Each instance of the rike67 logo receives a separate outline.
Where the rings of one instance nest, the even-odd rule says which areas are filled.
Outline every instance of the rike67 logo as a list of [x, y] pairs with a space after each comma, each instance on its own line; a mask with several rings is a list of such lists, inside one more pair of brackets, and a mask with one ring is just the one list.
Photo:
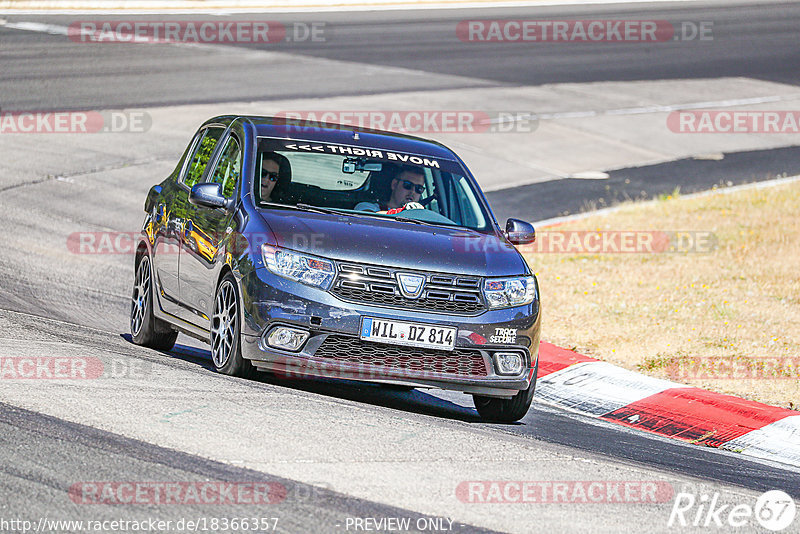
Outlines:
[[671, 527], [675, 526], [714, 527], [728, 531], [732, 528], [753, 527], [755, 522], [765, 529], [776, 532], [784, 530], [793, 523], [796, 513], [795, 501], [785, 492], [778, 490], [770, 490], [759, 496], [754, 505], [744, 503], [733, 505], [719, 503], [720, 493], [714, 493], [713, 495], [703, 494], [698, 497], [695, 493], [680, 492], [676, 495], [667, 525]]

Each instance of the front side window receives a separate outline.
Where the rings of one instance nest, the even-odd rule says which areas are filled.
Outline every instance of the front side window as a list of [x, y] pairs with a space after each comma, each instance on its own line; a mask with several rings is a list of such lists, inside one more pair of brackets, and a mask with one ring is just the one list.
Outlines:
[[223, 194], [226, 198], [231, 198], [235, 192], [241, 175], [242, 155], [238, 141], [232, 135], [228, 140], [219, 159], [215, 170], [209, 181], [213, 183], [217, 183], [221, 185]]
[[190, 188], [200, 181], [216, 146], [224, 132], [224, 128], [220, 127], [208, 127], [202, 134], [202, 136], [195, 145], [194, 152], [183, 180], [183, 183]]

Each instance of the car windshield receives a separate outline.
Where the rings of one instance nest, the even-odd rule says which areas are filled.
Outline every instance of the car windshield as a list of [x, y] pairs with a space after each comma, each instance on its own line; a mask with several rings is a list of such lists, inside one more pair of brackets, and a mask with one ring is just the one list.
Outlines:
[[464, 168], [456, 161], [439, 159], [432, 157], [363, 147], [259, 137], [254, 188], [254, 197], [259, 207], [273, 207], [290, 206], [314, 211], [334, 210], [338, 213], [391, 218], [413, 223], [463, 227], [478, 230], [488, 230], [490, 220], [470, 179], [466, 178]]

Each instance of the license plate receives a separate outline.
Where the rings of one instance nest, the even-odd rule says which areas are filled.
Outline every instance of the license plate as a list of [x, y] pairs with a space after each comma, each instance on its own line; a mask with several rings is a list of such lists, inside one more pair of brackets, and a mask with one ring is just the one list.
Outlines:
[[453, 350], [457, 333], [457, 328], [426, 324], [406, 322], [363, 317], [361, 327], [360, 338], [364, 340], [410, 346], [448, 350]]

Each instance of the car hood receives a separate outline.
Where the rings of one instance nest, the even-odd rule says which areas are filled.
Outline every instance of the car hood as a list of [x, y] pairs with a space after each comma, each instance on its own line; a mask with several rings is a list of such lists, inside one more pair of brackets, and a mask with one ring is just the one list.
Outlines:
[[260, 213], [271, 230], [278, 246], [327, 258], [399, 268], [478, 276], [508, 276], [525, 274], [528, 270], [521, 256], [512, 245], [493, 234], [486, 234], [467, 229], [420, 225], [372, 217], [354, 217], [281, 210], [265, 210]]

